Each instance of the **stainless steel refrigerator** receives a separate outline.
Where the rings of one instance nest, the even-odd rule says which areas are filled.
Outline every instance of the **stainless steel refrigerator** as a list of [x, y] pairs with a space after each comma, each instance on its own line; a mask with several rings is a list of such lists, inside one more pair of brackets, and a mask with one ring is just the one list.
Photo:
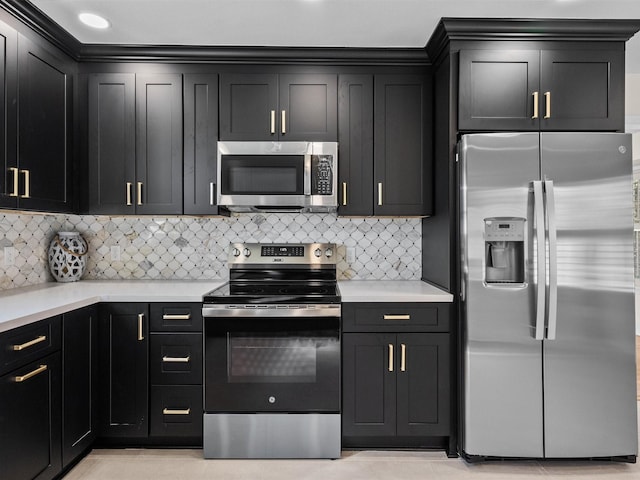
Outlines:
[[468, 460], [496, 457], [567, 458], [616, 457], [629, 461], [635, 460], [637, 445], [631, 141], [630, 134], [600, 133], [502, 133], [464, 135], [459, 144], [462, 341], [463, 345], [462, 453]]

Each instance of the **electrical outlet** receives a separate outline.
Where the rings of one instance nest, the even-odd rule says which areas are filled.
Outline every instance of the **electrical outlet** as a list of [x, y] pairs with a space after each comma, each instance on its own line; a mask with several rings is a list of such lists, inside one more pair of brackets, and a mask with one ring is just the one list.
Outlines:
[[111, 260], [112, 261], [121, 261], [121, 257], [120, 246], [115, 245], [117, 246], [111, 246], [110, 252]]
[[15, 264], [15, 261], [17, 253], [15, 248], [7, 246], [8, 247], [4, 247], [4, 265], [7, 266], [11, 266]]
[[346, 263], [351, 264], [355, 263], [356, 255], [356, 247], [347, 247], [346, 250]]

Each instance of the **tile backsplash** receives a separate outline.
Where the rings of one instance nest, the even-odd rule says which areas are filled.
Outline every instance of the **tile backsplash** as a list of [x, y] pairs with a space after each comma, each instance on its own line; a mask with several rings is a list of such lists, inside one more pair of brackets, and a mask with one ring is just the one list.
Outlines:
[[[53, 281], [48, 269], [47, 258], [48, 245], [57, 231], [79, 231], [89, 244], [88, 266], [82, 279], [224, 279], [228, 276], [226, 263], [229, 242], [291, 243], [332, 242], [338, 245], [338, 279], [421, 279], [421, 220], [416, 218], [340, 218], [330, 214], [245, 214], [228, 217], [121, 217], [78, 215], [16, 213], [0, 211], [0, 290]], [[14, 248], [14, 265], [7, 265], [5, 247]], [[353, 261], [347, 263], [347, 247], [355, 249]]]

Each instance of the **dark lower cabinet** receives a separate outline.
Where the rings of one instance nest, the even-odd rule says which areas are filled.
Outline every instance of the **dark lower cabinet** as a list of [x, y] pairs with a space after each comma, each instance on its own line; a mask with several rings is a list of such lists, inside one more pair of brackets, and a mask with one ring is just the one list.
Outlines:
[[99, 398], [100, 423], [99, 434], [100, 438], [106, 441], [113, 439], [135, 439], [147, 437], [149, 424], [148, 409], [148, 305], [144, 303], [106, 303], [99, 306]]
[[63, 344], [62, 365], [63, 374], [62, 393], [62, 467], [66, 468], [81, 455], [90, 448], [96, 437], [97, 418], [95, 404], [97, 382], [97, 306], [91, 306], [63, 314], [62, 340]]
[[150, 418], [150, 436], [154, 438], [174, 439], [170, 444], [178, 444], [201, 445], [203, 432], [203, 390], [202, 385], [173, 385], [169, 386], [155, 385], [151, 387]]
[[343, 305], [343, 327], [342, 348], [343, 387], [342, 420], [343, 446], [360, 448], [375, 447], [415, 447], [448, 448], [451, 435], [451, 336], [441, 329], [448, 327], [450, 304], [348, 303]]
[[56, 352], [20, 367], [0, 377], [0, 473], [3, 479], [20, 480], [46, 480], [54, 478], [61, 471], [61, 415], [60, 392], [61, 382], [60, 353]]

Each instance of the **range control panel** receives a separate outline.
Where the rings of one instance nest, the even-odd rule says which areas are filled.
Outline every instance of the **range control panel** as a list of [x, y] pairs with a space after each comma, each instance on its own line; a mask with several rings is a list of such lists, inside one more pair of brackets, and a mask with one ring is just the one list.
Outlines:
[[335, 265], [337, 261], [337, 249], [335, 244], [331, 243], [278, 244], [238, 243], [231, 243], [229, 250], [228, 264], [233, 268], [246, 267], [250, 265], [274, 265], [278, 264], [303, 265]]
[[296, 245], [297, 246], [283, 245], [272, 245], [270, 246], [262, 246], [261, 251], [261, 256], [264, 257], [282, 256], [287, 257], [304, 257], [304, 246]]

